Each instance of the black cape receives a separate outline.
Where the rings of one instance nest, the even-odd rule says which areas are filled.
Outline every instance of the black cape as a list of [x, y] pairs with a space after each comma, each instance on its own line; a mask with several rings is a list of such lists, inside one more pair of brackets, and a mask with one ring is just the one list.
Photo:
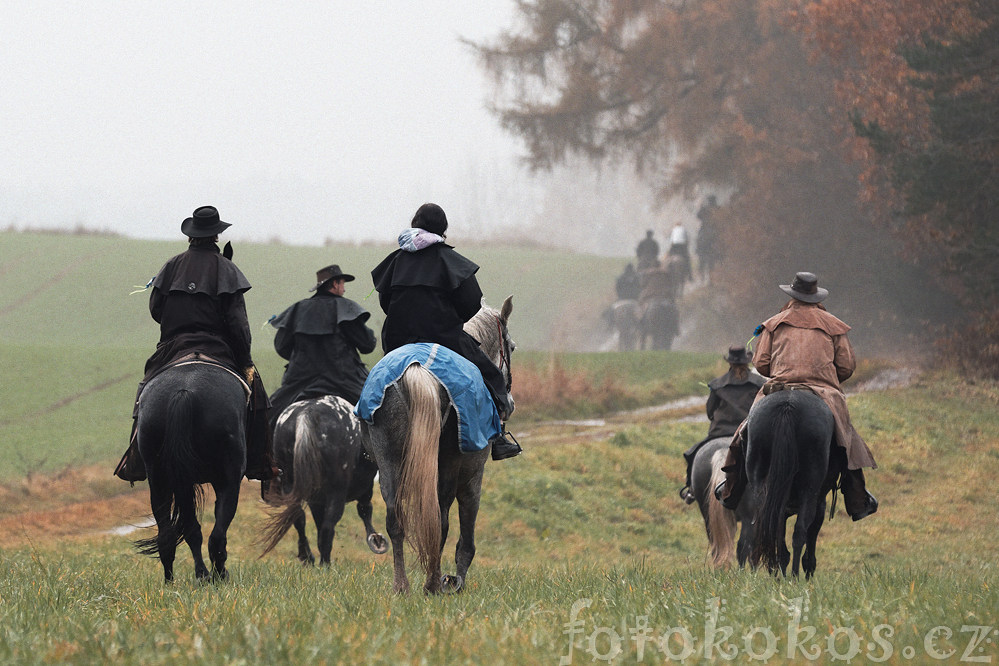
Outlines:
[[319, 292], [312, 297], [295, 303], [270, 322], [277, 330], [274, 343], [276, 352], [288, 361], [281, 385], [271, 396], [272, 416], [276, 417], [287, 406], [298, 400], [328, 395], [339, 396], [355, 405], [368, 373], [359, 353], [369, 353], [375, 349], [375, 334], [365, 325], [371, 314], [353, 300], [325, 292]]
[[379, 293], [379, 302], [386, 315], [382, 330], [382, 344], [385, 354], [405, 344], [416, 342], [435, 342], [460, 353], [464, 344], [462, 325], [477, 313], [481, 306], [482, 293], [475, 276], [478, 265], [459, 254], [449, 245], [438, 243], [414, 252], [399, 249], [385, 258], [371, 273], [375, 288]]
[[146, 363], [146, 379], [173, 360], [196, 350], [239, 371], [253, 364], [250, 351], [251, 338], [243, 294], [252, 287], [243, 273], [228, 259], [222, 256], [216, 244], [191, 247], [167, 261], [153, 280], [149, 306], [151, 317], [160, 324], [160, 339], [156, 351]]

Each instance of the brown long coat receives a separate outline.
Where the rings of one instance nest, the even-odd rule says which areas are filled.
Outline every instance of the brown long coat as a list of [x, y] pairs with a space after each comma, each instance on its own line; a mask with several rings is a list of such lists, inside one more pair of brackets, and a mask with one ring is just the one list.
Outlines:
[[[850, 327], [824, 309], [821, 305], [792, 300], [778, 314], [764, 322], [753, 360], [756, 368], [762, 375], [784, 383], [805, 384], [814, 390], [829, 406], [835, 419], [836, 442], [846, 450], [848, 469], [877, 466], [871, 451], [851, 424], [845, 396], [839, 384], [852, 375], [856, 366], [854, 352], [847, 336]], [[762, 390], [757, 396], [757, 401], [762, 395]]]

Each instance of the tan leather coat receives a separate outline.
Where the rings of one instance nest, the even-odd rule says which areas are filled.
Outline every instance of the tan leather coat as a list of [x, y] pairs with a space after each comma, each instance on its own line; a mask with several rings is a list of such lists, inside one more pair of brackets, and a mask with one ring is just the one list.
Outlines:
[[845, 396], [839, 384], [852, 375], [856, 366], [854, 352], [847, 336], [850, 327], [824, 309], [821, 305], [792, 300], [778, 314], [764, 322], [753, 358], [754, 365], [761, 375], [783, 383], [805, 384], [814, 390], [829, 406], [835, 418], [837, 443], [846, 450], [849, 470], [877, 466], [871, 451], [851, 424]]

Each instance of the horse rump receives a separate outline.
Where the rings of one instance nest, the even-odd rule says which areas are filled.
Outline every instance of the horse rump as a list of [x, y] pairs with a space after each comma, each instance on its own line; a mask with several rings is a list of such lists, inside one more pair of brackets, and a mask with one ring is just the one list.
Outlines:
[[[195, 482], [197, 471], [196, 455], [191, 444], [193, 432], [194, 408], [194, 398], [190, 390], [178, 389], [168, 399], [165, 419], [149, 427], [142, 428], [146, 423], [140, 420], [139, 429], [139, 442], [140, 454], [144, 448], [147, 456], [155, 453], [154, 473], [163, 477], [169, 490], [170, 514], [170, 524], [165, 535], [161, 527], [159, 535], [136, 540], [133, 545], [141, 555], [158, 556], [164, 539], [170, 539], [175, 547], [184, 541], [181, 513], [177, 493], [189, 488], [194, 493], [194, 510], [199, 513], [205, 505], [204, 489]], [[143, 434], [149, 435], [157, 430], [162, 433], [158, 448], [152, 445], [144, 446]]]

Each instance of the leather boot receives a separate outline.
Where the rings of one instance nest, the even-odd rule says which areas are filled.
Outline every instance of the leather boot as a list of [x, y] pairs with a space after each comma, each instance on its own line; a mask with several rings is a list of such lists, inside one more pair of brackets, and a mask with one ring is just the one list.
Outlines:
[[147, 477], [144, 463], [138, 450], [136, 437], [137, 423], [133, 421], [132, 431], [130, 438], [129, 446], [113, 473], [116, 476], [127, 481], [132, 485], [136, 482], [146, 480]]
[[504, 431], [490, 440], [492, 459], [497, 461], [518, 456], [523, 452], [522, 447], [517, 442], [507, 438], [508, 432]]
[[845, 470], [841, 476], [841, 489], [844, 499], [845, 510], [854, 522], [877, 512], [879, 504], [876, 498], [866, 490], [866, 486], [862, 468], [854, 470]]

